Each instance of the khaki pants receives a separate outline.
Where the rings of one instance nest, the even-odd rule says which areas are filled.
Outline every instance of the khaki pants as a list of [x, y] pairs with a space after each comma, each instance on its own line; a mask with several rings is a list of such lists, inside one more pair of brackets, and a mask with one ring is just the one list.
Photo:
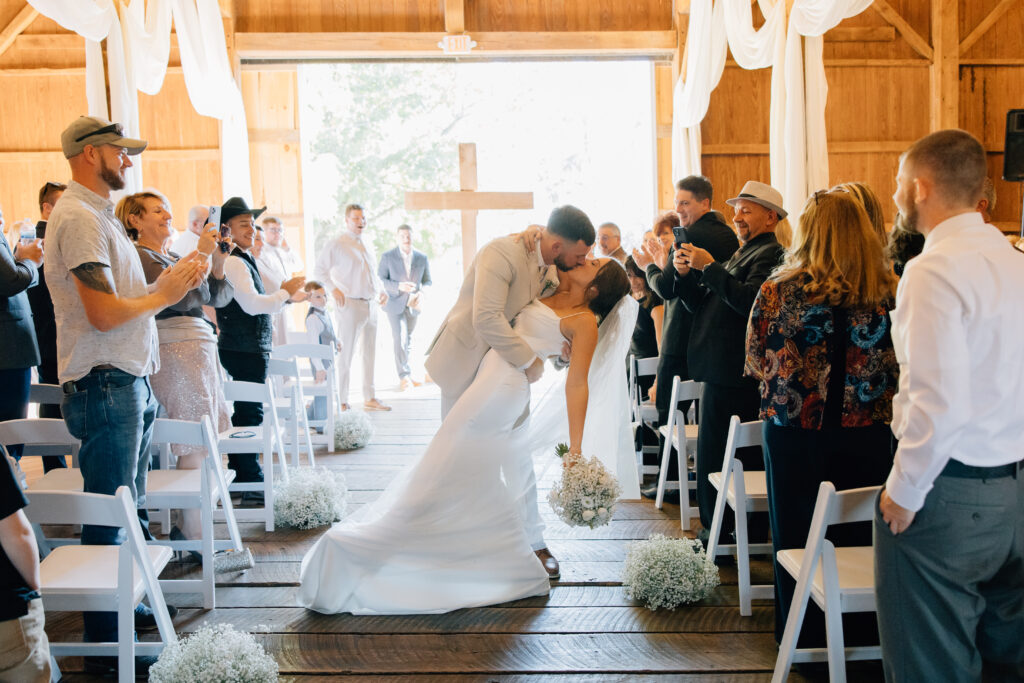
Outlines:
[[350, 403], [349, 399], [351, 368], [357, 345], [359, 346], [362, 360], [362, 386], [363, 400], [368, 401], [375, 397], [374, 376], [375, 349], [377, 326], [377, 312], [378, 306], [375, 301], [349, 298], [336, 314], [336, 325], [337, 335], [341, 343], [341, 351], [337, 370], [339, 394], [343, 403]]
[[44, 613], [41, 599], [36, 599], [29, 602], [29, 613], [22, 617], [0, 622], [0, 683], [48, 683], [51, 675], [49, 643], [44, 630]]

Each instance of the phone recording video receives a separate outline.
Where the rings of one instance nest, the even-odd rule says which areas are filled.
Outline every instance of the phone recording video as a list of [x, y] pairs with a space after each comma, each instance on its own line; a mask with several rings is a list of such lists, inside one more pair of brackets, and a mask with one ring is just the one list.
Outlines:
[[681, 226], [677, 227], [673, 227], [674, 244], [677, 249], [682, 244], [689, 244], [690, 242], [688, 235], [687, 228]]

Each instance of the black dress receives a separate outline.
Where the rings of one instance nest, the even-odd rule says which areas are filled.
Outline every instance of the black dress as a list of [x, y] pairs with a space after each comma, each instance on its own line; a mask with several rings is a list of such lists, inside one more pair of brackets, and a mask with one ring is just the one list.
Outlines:
[[[663, 304], [662, 299], [652, 292], [650, 296], [650, 303], [645, 305], [642, 301], [639, 307], [636, 323], [631, 340], [630, 354], [639, 359], [659, 356], [655, 324], [651, 312], [653, 308]], [[651, 375], [639, 379], [638, 382], [641, 390], [645, 395], [653, 383], [655, 377]]]

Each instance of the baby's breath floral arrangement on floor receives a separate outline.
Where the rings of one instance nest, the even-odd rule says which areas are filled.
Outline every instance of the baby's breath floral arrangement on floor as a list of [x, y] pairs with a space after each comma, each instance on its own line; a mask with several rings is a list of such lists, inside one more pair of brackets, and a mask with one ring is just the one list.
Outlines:
[[347, 507], [347, 487], [344, 475], [322, 467], [315, 468], [299, 468], [291, 470], [288, 483], [280, 483], [275, 487], [274, 500], [275, 524], [302, 529], [309, 529], [330, 524], [341, 519]]
[[602, 526], [611, 521], [616, 502], [621, 494], [621, 488], [617, 480], [596, 457], [587, 458], [569, 453], [568, 447], [563, 443], [556, 446], [556, 455], [563, 459], [572, 458], [571, 466], [563, 467], [562, 477], [551, 489], [548, 499], [553, 510], [563, 522], [571, 526], [585, 526], [591, 528]]
[[643, 603], [652, 611], [662, 607], [672, 610], [681, 605], [702, 600], [719, 584], [719, 571], [714, 562], [708, 559], [701, 543], [697, 540], [684, 538], [669, 538], [661, 534], [654, 534], [646, 541], [637, 541], [628, 545], [623, 580], [627, 597]]
[[279, 668], [277, 663], [249, 633], [236, 630], [233, 626], [225, 624], [205, 625], [194, 633], [167, 646], [149, 672], [149, 683], [269, 683], [278, 681]]
[[368, 444], [374, 433], [373, 424], [365, 412], [350, 409], [342, 412], [335, 418], [335, 450], [348, 450], [361, 448]]

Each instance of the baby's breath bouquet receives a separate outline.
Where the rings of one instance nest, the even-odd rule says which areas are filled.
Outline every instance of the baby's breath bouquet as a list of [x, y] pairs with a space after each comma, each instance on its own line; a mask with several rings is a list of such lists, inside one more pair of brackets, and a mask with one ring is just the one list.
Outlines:
[[249, 633], [237, 631], [233, 626], [225, 624], [203, 626], [190, 636], [169, 644], [162, 652], [149, 671], [149, 683], [269, 683], [278, 681], [278, 664]]
[[274, 498], [274, 508], [275, 524], [302, 529], [308, 529], [329, 524], [342, 518], [347, 506], [347, 487], [344, 475], [322, 467], [293, 469], [287, 483], [280, 483], [275, 487]]
[[568, 446], [563, 443], [556, 446], [556, 454], [561, 458], [574, 458], [574, 462], [571, 466], [563, 468], [562, 477], [553, 487], [549, 494], [548, 499], [552, 508], [562, 521], [571, 526], [585, 526], [593, 528], [607, 524], [612, 518], [616, 502], [621, 494], [621, 488], [617, 480], [596, 457], [587, 458], [577, 455], [569, 454]]
[[365, 412], [350, 410], [341, 412], [335, 419], [335, 450], [349, 450], [363, 447], [369, 442], [374, 433], [373, 424]]
[[684, 538], [668, 538], [661, 534], [654, 534], [646, 541], [635, 541], [628, 546], [623, 578], [627, 597], [642, 602], [652, 611], [662, 606], [672, 610], [683, 604], [703, 600], [719, 583], [718, 567], [707, 557], [700, 541]]

